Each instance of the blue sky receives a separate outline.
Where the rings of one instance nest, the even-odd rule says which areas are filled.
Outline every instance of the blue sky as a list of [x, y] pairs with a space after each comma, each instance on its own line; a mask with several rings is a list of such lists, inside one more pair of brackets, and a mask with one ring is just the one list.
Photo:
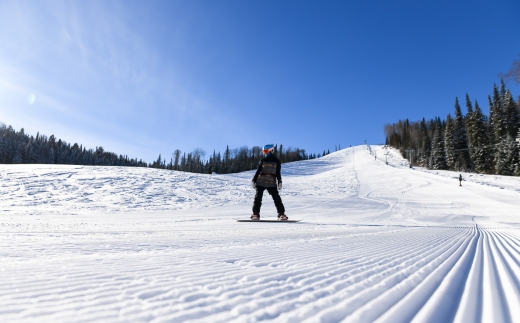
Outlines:
[[[506, 73], [514, 60], [520, 58], [520, 1], [238, 1], [4, 1], [0, 3], [0, 121], [31, 134], [52, 134], [71, 143], [78, 142], [90, 148], [101, 145], [107, 150], [152, 162], [160, 154], [168, 159], [176, 148], [188, 152], [200, 147], [208, 153], [225, 149], [274, 143], [303, 148], [312, 153], [367, 142], [384, 143], [383, 125], [402, 119], [418, 120], [452, 113], [456, 95], [464, 102], [466, 92], [488, 112], [487, 99], [500, 72]], [[516, 98], [520, 95], [520, 85], [509, 82], [508, 87]]]

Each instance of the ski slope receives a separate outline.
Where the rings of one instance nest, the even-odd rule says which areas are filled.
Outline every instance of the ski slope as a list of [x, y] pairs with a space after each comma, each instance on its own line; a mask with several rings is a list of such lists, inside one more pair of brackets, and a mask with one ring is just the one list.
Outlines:
[[[305, 220], [299, 223], [236, 223], [235, 219], [249, 218], [254, 192], [249, 185], [253, 172], [230, 175], [202, 175], [151, 169], [49, 165], [0, 165], [0, 322], [453, 322], [520, 322], [520, 178], [464, 174], [463, 187], [458, 186], [458, 173], [410, 168], [396, 151], [379, 146], [366, 147], [360, 146], [338, 151], [320, 159], [284, 164], [282, 170], [284, 189], [280, 192], [289, 218]], [[263, 219], [276, 218], [276, 211], [270, 197], [265, 193], [261, 214]]]

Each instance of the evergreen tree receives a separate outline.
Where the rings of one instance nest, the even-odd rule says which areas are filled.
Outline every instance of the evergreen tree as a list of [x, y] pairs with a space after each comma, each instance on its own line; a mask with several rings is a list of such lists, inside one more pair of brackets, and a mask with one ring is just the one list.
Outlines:
[[474, 144], [475, 138], [475, 129], [474, 118], [473, 114], [474, 114], [473, 108], [468, 94], [466, 94], [466, 101], [467, 113], [465, 119], [465, 126], [467, 137], [468, 148], [470, 147], [470, 143]]
[[5, 140], [3, 139], [3, 135], [0, 134], [0, 163], [6, 163], [5, 160]]
[[[46, 163], [51, 164], [55, 164], [55, 152], [53, 147], [50, 147], [49, 149], [48, 158]], [[88, 159], [84, 162], [86, 162], [86, 165], [91, 165], [91, 163], [90, 159]]]
[[475, 102], [475, 109], [471, 116], [472, 122], [472, 134], [470, 143], [469, 141], [470, 153], [471, 159], [475, 166], [475, 170], [480, 173], [488, 173], [491, 169], [491, 160], [487, 152], [490, 151], [489, 142], [485, 126], [486, 122], [485, 117], [477, 102]]
[[424, 118], [423, 118], [420, 124], [420, 135], [419, 139], [420, 143], [420, 147], [418, 151], [418, 162], [423, 166], [427, 166], [431, 151], [431, 142], [428, 133], [428, 127]]
[[502, 139], [497, 148], [495, 155], [495, 170], [496, 174], [501, 175], [513, 175], [515, 171], [515, 168], [518, 161], [518, 148], [514, 138], [507, 134], [505, 138]]
[[465, 127], [465, 123], [463, 115], [462, 115], [460, 106], [458, 102], [458, 98], [456, 98], [455, 107], [454, 133], [455, 151], [456, 149], [457, 160], [455, 168], [457, 170], [466, 170], [471, 169], [471, 163], [469, 155], [467, 139], [467, 135]]
[[229, 173], [230, 171], [230, 153], [229, 146], [226, 146], [226, 150], [224, 156], [224, 166], [225, 170], [224, 171], [225, 173]]
[[187, 167], [186, 166], [187, 162], [186, 153], [183, 153], [183, 155], [181, 159], [180, 170], [183, 171], [187, 171]]
[[23, 160], [22, 159], [22, 155], [20, 147], [16, 147], [14, 151], [14, 155], [12, 161], [13, 159], [13, 164], [21, 164]]
[[490, 107], [490, 118], [491, 130], [492, 130], [491, 134], [492, 138], [491, 137], [491, 142], [495, 144], [499, 143], [503, 138], [505, 134], [504, 128], [503, 115], [503, 107], [501, 98], [496, 85], [494, 85], [493, 94], [493, 99], [488, 96]]
[[432, 147], [430, 161], [430, 168], [438, 170], [446, 169], [446, 154], [444, 145], [444, 141], [440, 119], [436, 124], [432, 139]]
[[511, 93], [508, 89], [504, 96], [503, 104], [504, 108], [504, 124], [505, 132], [511, 136], [511, 137], [516, 138], [520, 124], [520, 115]]
[[179, 170], [179, 163], [181, 152], [179, 149], [176, 149], [173, 154], [173, 169], [175, 170]]
[[516, 156], [516, 162], [514, 175], [516, 176], [520, 176], [520, 131], [518, 131], [518, 133], [516, 137], [516, 149], [518, 153]]
[[454, 125], [450, 114], [448, 114], [446, 121], [444, 135], [444, 144], [446, 155], [446, 164], [449, 170], [456, 170], [458, 167], [458, 162], [456, 150], [456, 141]]
[[26, 150], [27, 152], [26, 154], [27, 158], [26, 163], [33, 164], [37, 163], [37, 158], [35, 150], [35, 145], [33, 141], [32, 136], [31, 139], [26, 146]]

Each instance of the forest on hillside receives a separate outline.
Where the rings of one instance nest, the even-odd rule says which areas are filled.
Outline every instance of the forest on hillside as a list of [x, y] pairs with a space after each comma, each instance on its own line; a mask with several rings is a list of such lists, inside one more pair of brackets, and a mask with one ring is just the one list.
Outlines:
[[[183, 153], [179, 150], [175, 150], [169, 162], [159, 155], [158, 159], [149, 165], [149, 167], [198, 173], [208, 173], [206, 174], [216, 173], [221, 174], [234, 173], [256, 169], [260, 160], [264, 157], [261, 146], [255, 146], [251, 148], [244, 146], [239, 148], [231, 149], [227, 146], [223, 153], [214, 151], [209, 159], [205, 159], [205, 152], [201, 149], [196, 149], [190, 153]], [[307, 154], [304, 149], [294, 148], [290, 147], [286, 148], [282, 145], [275, 145], [275, 153], [282, 163], [319, 158], [330, 153], [329, 149], [322, 154]]]
[[515, 101], [511, 93], [502, 81], [499, 87], [495, 84], [493, 88], [493, 93], [488, 96], [489, 115], [484, 114], [478, 102], [472, 103], [468, 94], [466, 94], [466, 115], [462, 113], [458, 98], [455, 99], [454, 115], [448, 114], [445, 120], [438, 117], [428, 120], [423, 119], [419, 121], [400, 120], [396, 123], [385, 125], [384, 129], [387, 145], [397, 148], [405, 158], [411, 159], [413, 164], [426, 167], [430, 169], [477, 172], [477, 173], [520, 176], [520, 103]]
[[0, 164], [61, 164], [82, 165], [115, 166], [147, 167], [147, 163], [141, 160], [133, 159], [128, 157], [105, 151], [101, 145], [95, 149], [88, 149], [82, 145], [76, 143], [72, 145], [61, 139], [57, 139], [53, 134], [49, 137], [37, 133], [36, 137], [26, 134], [23, 128], [19, 131], [16, 131], [10, 126], [0, 123]]
[[[159, 155], [157, 160], [149, 164], [143, 160], [105, 151], [102, 146], [90, 149], [76, 143], [71, 144], [52, 135], [48, 137], [37, 133], [35, 137], [25, 133], [24, 129], [16, 131], [10, 126], [0, 123], [0, 164], [58, 164], [81, 165], [109, 166], [147, 167], [198, 173], [217, 173], [221, 174], [232, 173], [255, 169], [263, 156], [261, 147], [256, 146], [250, 149], [246, 146], [234, 149], [227, 147], [223, 154], [215, 152], [207, 159], [205, 153], [201, 148], [189, 153], [182, 153], [179, 149], [175, 150], [168, 162]], [[286, 148], [282, 145], [275, 145], [275, 152], [283, 163], [301, 160], [318, 158], [331, 152], [326, 150], [321, 154], [307, 154], [304, 149], [290, 147]]]

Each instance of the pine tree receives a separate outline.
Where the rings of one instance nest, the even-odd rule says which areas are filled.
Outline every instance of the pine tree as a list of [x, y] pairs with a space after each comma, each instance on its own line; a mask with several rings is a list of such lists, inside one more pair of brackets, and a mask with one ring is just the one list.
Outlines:
[[5, 158], [5, 141], [0, 132], [0, 163], [6, 163]]
[[229, 147], [227, 144], [224, 156], [224, 173], [229, 173], [230, 171], [230, 152]]
[[468, 94], [466, 94], [466, 101], [467, 113], [465, 119], [465, 127], [467, 135], [468, 147], [470, 147], [470, 143], [474, 143], [475, 131], [474, 119], [473, 115], [474, 113], [471, 101]]
[[431, 151], [431, 144], [430, 139], [428, 133], [428, 128], [425, 119], [423, 118], [420, 124], [420, 147], [418, 151], [418, 161], [421, 165], [426, 166], [427, 166]]
[[179, 170], [179, 161], [181, 153], [182, 152], [178, 149], [176, 149], [173, 154], [174, 163], [173, 168], [175, 170]]
[[464, 118], [461, 112], [460, 106], [458, 102], [458, 98], [456, 98], [455, 107], [454, 132], [454, 137], [455, 147], [457, 158], [457, 164], [455, 168], [458, 170], [466, 170], [471, 169], [471, 163], [469, 155], [466, 130]]
[[516, 149], [518, 153], [516, 156], [515, 174], [515, 176], [520, 176], [520, 131], [518, 131], [518, 133], [516, 137]]
[[26, 163], [33, 164], [37, 163], [37, 157], [34, 146], [36, 146], [35, 145], [32, 138], [32, 136], [30, 140], [27, 144], [26, 147], [27, 154], [26, 152], [26, 159], [27, 157]]
[[22, 152], [21, 154], [22, 149], [20, 147], [16, 147], [14, 152], [14, 156], [12, 162], [14, 164], [18, 164], [22, 163]]
[[485, 117], [477, 102], [475, 102], [475, 109], [471, 116], [472, 129], [472, 133], [471, 139], [469, 143], [470, 151], [470, 156], [472, 161], [475, 166], [475, 170], [480, 173], [488, 173], [491, 169], [491, 160], [487, 154], [490, 150], [488, 137], [486, 133], [486, 129], [485, 124], [486, 122]]
[[455, 150], [456, 146], [455, 147], [456, 142], [454, 124], [450, 114], [448, 114], [446, 121], [444, 135], [444, 144], [446, 155], [446, 164], [449, 170], [456, 170], [458, 167], [458, 163], [457, 154]]
[[504, 106], [504, 127], [505, 132], [511, 136], [511, 137], [516, 138], [520, 124], [520, 115], [511, 93], [508, 89], [504, 96], [503, 104]]
[[442, 132], [442, 127], [439, 119], [436, 125], [432, 139], [432, 148], [430, 160], [430, 168], [438, 170], [446, 169], [446, 156], [444, 144], [444, 140]]
[[494, 85], [493, 94], [493, 99], [488, 96], [490, 107], [490, 121], [492, 133], [492, 138], [491, 143], [498, 144], [502, 140], [505, 134], [504, 127], [503, 114], [503, 107], [501, 98], [496, 85]]
[[496, 174], [503, 175], [514, 175], [515, 167], [518, 161], [518, 150], [517, 145], [513, 137], [512, 138], [508, 133], [505, 138], [502, 139], [497, 148], [495, 155], [495, 170]]
[[180, 170], [183, 171], [187, 171], [187, 167], [186, 166], [187, 162], [186, 153], [183, 153], [183, 155], [181, 159]]

